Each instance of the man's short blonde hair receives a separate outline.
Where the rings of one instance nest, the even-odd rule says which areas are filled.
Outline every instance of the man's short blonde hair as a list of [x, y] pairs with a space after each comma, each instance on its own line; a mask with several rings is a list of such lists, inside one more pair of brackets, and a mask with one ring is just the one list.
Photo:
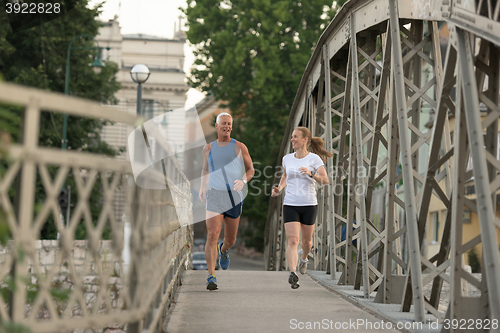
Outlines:
[[216, 119], [216, 123], [220, 125], [220, 120], [222, 116], [227, 116], [231, 117], [232, 120], [232, 116], [229, 113], [223, 112], [219, 114]]

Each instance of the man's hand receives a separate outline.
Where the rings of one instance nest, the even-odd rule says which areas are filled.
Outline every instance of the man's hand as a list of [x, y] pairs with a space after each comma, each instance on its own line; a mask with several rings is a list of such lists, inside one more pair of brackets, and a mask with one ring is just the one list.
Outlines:
[[243, 188], [245, 184], [243, 181], [244, 180], [235, 180], [234, 183], [234, 191], [241, 191]]
[[199, 198], [201, 202], [205, 202], [206, 201], [205, 198], [205, 191], [204, 189], [200, 189], [199, 196]]
[[280, 191], [278, 186], [274, 186], [272, 191], [271, 193], [271, 197], [275, 197], [279, 195]]

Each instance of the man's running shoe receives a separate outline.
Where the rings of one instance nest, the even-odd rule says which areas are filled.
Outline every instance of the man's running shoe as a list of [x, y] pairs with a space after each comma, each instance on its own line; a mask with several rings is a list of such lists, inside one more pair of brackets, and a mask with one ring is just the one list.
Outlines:
[[207, 290], [217, 290], [218, 288], [216, 277], [214, 275], [210, 274], [207, 279], [207, 285], [206, 283]]
[[228, 269], [230, 261], [229, 258], [229, 250], [227, 250], [224, 253], [221, 251], [223, 242], [220, 242], [218, 245], [219, 259], [219, 264], [221, 268], [221, 269], [226, 270]]
[[300, 286], [298, 282], [299, 279], [296, 273], [295, 272], [291, 272], [289, 276], [288, 281], [291, 286], [292, 289], [296, 289]]
[[305, 261], [301, 258], [302, 254], [302, 250], [299, 250], [298, 254], [299, 258], [298, 269], [301, 274], [305, 274], [307, 271], [307, 264], [308, 260], [305, 260]]

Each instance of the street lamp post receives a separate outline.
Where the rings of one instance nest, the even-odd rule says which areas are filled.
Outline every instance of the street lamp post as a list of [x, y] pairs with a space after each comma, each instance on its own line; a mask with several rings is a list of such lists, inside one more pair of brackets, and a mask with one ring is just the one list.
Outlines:
[[[93, 36], [86, 34], [80, 34], [73, 38], [70, 42], [68, 47], [67, 56], [66, 70], [65, 83], [65, 95], [69, 95], [69, 86], [70, 64], [70, 56], [71, 50], [80, 49], [96, 49], [100, 50], [104, 48], [99, 47], [99, 44], [97, 40], [95, 40]], [[73, 42], [79, 37], [87, 37], [93, 40], [97, 43], [98, 47], [72, 47]], [[68, 116], [65, 112], [63, 123], [63, 131], [62, 148], [64, 151], [67, 147], [67, 128]], [[94, 70], [98, 75], [103, 65], [100, 58], [100, 51], [96, 57], [95, 61], [91, 65], [94, 69]], [[107, 47], [105, 48], [108, 50], [111, 48]]]
[[142, 90], [142, 84], [146, 82], [148, 79], [150, 75], [150, 73], [149, 69], [146, 65], [142, 64], [136, 64], [132, 69], [130, 73], [131, 77], [134, 82], [138, 83], [137, 96], [137, 115], [140, 116], [141, 114], [141, 110]]
[[[141, 109], [142, 89], [142, 84], [147, 81], [150, 75], [149, 69], [146, 65], [142, 64], [136, 64], [132, 69], [130, 73], [131, 77], [134, 82], [138, 83], [137, 96], [137, 107], [136, 111], [138, 116], [142, 115]], [[147, 158], [145, 152], [143, 151], [143, 147], [141, 143], [144, 139], [144, 134], [143, 132], [144, 128], [141, 124], [141, 130], [136, 131], [134, 147], [134, 155], [133, 162], [141, 164], [147, 164], [146, 160]]]

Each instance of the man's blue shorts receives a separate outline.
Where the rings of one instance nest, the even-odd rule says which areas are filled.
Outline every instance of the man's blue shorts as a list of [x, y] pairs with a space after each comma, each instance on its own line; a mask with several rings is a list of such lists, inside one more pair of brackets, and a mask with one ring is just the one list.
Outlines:
[[206, 210], [212, 212], [234, 219], [238, 218], [241, 215], [243, 203], [243, 196], [241, 191], [224, 191], [209, 189], [206, 193]]

